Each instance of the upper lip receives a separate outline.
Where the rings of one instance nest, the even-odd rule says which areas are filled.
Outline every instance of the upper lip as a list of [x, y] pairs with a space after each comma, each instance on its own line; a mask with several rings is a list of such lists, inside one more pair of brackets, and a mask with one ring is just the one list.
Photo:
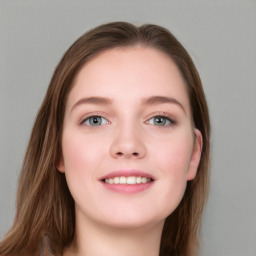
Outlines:
[[144, 171], [132, 169], [128, 170], [118, 170], [111, 172], [110, 172], [99, 179], [102, 180], [111, 178], [125, 176], [123, 177], [136, 176], [145, 177], [152, 180], [155, 180], [155, 177], [152, 175]]

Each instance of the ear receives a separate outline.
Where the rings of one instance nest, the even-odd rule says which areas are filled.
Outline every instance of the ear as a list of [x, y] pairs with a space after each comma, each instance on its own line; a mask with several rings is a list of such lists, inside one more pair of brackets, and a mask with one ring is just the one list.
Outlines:
[[198, 166], [201, 158], [202, 147], [203, 145], [203, 141], [201, 132], [197, 129], [194, 129], [195, 138], [194, 143], [193, 149], [190, 161], [189, 169], [187, 175], [187, 180], [191, 180], [194, 179], [197, 173]]
[[59, 161], [56, 166], [57, 170], [62, 173], [65, 173], [65, 166], [63, 156], [61, 156]]

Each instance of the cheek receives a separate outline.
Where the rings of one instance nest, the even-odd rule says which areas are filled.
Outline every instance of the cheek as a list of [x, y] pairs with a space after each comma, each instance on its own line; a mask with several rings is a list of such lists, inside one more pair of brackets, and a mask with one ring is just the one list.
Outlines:
[[193, 144], [191, 136], [186, 135], [188, 136], [179, 136], [181, 137], [176, 136], [175, 138], [168, 140], [164, 141], [163, 144], [159, 144], [155, 149], [155, 159], [157, 159], [157, 162], [160, 166], [162, 171], [166, 175], [171, 175], [179, 177], [180, 176], [185, 176], [189, 168], [191, 157], [192, 152]]
[[66, 171], [79, 172], [80, 170], [84, 173], [88, 173], [93, 169], [95, 169], [103, 155], [102, 148], [102, 140], [99, 144], [99, 141], [94, 139], [90, 139], [90, 136], [87, 136], [86, 139], [82, 136], [78, 134], [74, 137], [74, 132], [71, 137], [68, 132], [63, 134], [62, 149], [63, 147], [63, 155], [65, 166]]
[[73, 132], [71, 137], [69, 133], [63, 133], [62, 147], [64, 163], [64, 169], [67, 182], [69, 188], [71, 193], [75, 199], [79, 198], [78, 194], [85, 196], [85, 187], [90, 187], [95, 179], [95, 171], [97, 168], [100, 161], [100, 156], [101, 154], [100, 149], [100, 145], [97, 145], [97, 143], [92, 143], [89, 138], [86, 140], [80, 136]]
[[87, 201], [95, 196], [91, 193], [94, 191], [95, 184], [97, 180], [96, 174], [98, 173], [94, 170], [97, 170], [100, 163], [103, 158], [103, 153], [101, 149], [103, 145], [96, 141], [91, 140], [89, 136], [86, 139], [79, 135], [74, 132], [70, 133], [63, 133], [62, 147], [65, 170], [65, 174], [67, 183], [70, 191], [77, 205], [83, 205], [84, 201]]
[[161, 185], [159, 181], [159, 188], [162, 192], [158, 195], [158, 199], [161, 205], [164, 206], [164, 211], [167, 216], [174, 211], [179, 204], [183, 197], [186, 188], [187, 182], [187, 177], [186, 175], [189, 169], [189, 167], [192, 149], [192, 140], [189, 136], [184, 136], [179, 139], [165, 142], [161, 147], [155, 148], [155, 158], [160, 175]]

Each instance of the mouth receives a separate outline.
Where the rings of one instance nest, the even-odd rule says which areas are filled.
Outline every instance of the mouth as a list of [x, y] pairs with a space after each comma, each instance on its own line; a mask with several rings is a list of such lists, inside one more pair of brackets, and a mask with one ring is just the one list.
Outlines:
[[123, 184], [128, 185], [143, 184], [148, 183], [153, 181], [153, 179], [141, 176], [129, 176], [127, 177], [123, 176], [119, 176], [121, 177], [116, 177], [104, 179], [102, 181], [109, 184]]
[[112, 172], [101, 178], [100, 180], [104, 186], [106, 188], [116, 192], [125, 193], [137, 193], [145, 190], [151, 187], [155, 180], [155, 178], [151, 175], [147, 173], [139, 171], [133, 170], [120, 170], [122, 171], [118, 171]]

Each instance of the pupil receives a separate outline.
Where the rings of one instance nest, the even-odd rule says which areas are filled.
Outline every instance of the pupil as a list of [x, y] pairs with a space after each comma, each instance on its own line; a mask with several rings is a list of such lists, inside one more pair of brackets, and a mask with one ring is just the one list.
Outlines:
[[92, 119], [92, 123], [95, 125], [99, 125], [100, 123], [100, 117], [95, 117]]
[[158, 116], [155, 120], [155, 123], [158, 125], [165, 124], [165, 120], [163, 118], [159, 117]]

